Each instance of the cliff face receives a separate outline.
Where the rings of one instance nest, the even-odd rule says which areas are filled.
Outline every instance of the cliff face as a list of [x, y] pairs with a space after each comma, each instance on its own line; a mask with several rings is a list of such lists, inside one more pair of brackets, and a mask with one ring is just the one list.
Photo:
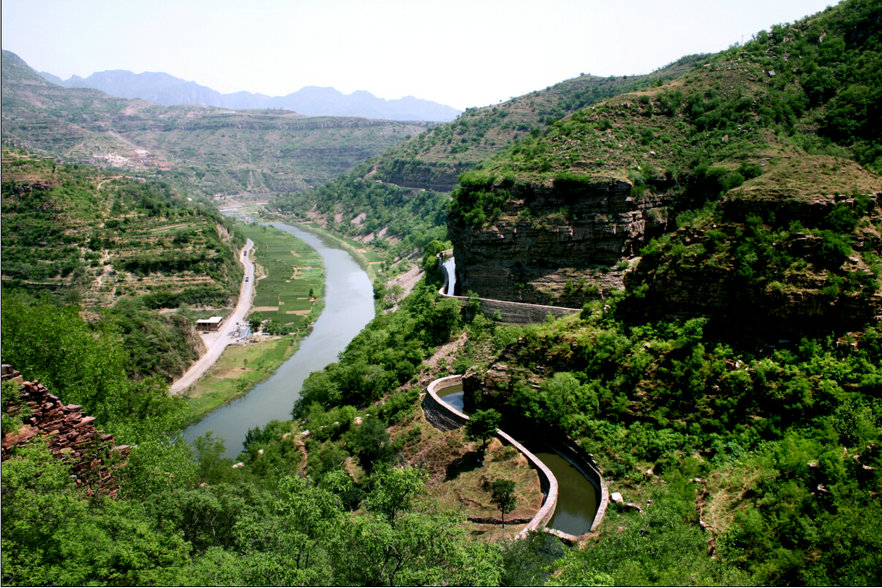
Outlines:
[[632, 183], [611, 177], [598, 177], [575, 184], [560, 182], [550, 186], [530, 184], [511, 187], [511, 196], [502, 206], [501, 213], [492, 224], [476, 227], [454, 216], [448, 224], [449, 236], [454, 245], [458, 293], [478, 292], [482, 297], [536, 303], [578, 307], [587, 300], [601, 296], [611, 289], [622, 289], [625, 264], [617, 267], [621, 260], [632, 258], [649, 239], [662, 233], [667, 225], [668, 199], [663, 196], [632, 196]]
[[728, 329], [774, 332], [782, 336], [809, 331], [839, 331], [857, 329], [882, 317], [882, 292], [878, 279], [882, 270], [878, 262], [882, 247], [882, 178], [852, 162], [828, 156], [805, 156], [776, 167], [731, 192], [718, 204], [716, 212], [693, 220], [648, 249], [625, 281], [629, 291], [640, 293], [629, 301], [633, 309], [647, 317], [707, 315], [718, 319]]

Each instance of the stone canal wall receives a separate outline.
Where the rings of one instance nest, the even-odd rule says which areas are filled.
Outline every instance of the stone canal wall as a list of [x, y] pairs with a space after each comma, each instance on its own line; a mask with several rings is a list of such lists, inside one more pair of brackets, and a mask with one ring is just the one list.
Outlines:
[[[542, 488], [545, 498], [541, 507], [527, 525], [518, 533], [517, 538], [524, 538], [529, 532], [543, 529], [554, 514], [558, 497], [558, 482], [551, 470], [531, 452], [521, 444], [503, 431], [497, 430], [498, 436], [506, 443], [513, 446], [524, 455], [527, 459], [538, 471]], [[463, 426], [469, 417], [441, 400], [439, 393], [449, 388], [462, 386], [462, 375], [456, 375], [435, 380], [429, 384], [422, 404], [428, 421], [442, 430], [451, 430]]]
[[[555, 452], [565, 459], [593, 484], [598, 491], [598, 507], [588, 533], [580, 536], [575, 536], [553, 529], [545, 528], [545, 530], [571, 543], [575, 543], [596, 530], [602, 521], [609, 504], [609, 491], [601, 470], [591, 454], [587, 454], [569, 439], [558, 439], [552, 443]], [[462, 375], [454, 375], [432, 381], [428, 386], [422, 402], [422, 407], [428, 421], [435, 427], [445, 431], [453, 430], [464, 426], [469, 417], [443, 401], [440, 396], [445, 390], [462, 387]], [[540, 509], [526, 527], [518, 535], [519, 539], [525, 537], [527, 533], [533, 530], [542, 530], [553, 517], [557, 504], [559, 488], [557, 480], [552, 471], [537, 457], [520, 443], [502, 430], [496, 431], [502, 440], [518, 449], [538, 471], [543, 492], [546, 497]]]

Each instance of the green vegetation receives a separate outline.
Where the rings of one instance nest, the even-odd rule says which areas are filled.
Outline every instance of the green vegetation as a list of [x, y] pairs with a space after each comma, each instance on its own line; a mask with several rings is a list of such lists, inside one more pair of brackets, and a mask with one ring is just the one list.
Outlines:
[[33, 292], [53, 291], [60, 300], [94, 306], [109, 306], [121, 295], [141, 296], [146, 307], [175, 307], [181, 304], [217, 304], [235, 295], [242, 274], [232, 250], [242, 244], [241, 237], [231, 234], [229, 224], [217, 213], [189, 203], [168, 185], [106, 174], [85, 166], [67, 166], [20, 152], [3, 149], [2, 215], [5, 227], [3, 276], [6, 287]]
[[[159, 377], [147, 377], [147, 357], [124, 345], [125, 320], [85, 322], [78, 307], [28, 297], [24, 287], [3, 292], [3, 360], [47, 384], [65, 402], [78, 403], [121, 443], [134, 445], [126, 465], [116, 472], [120, 496], [88, 497], [71, 483], [72, 464], [51, 454], [39, 437], [3, 462], [4, 584], [391, 585], [878, 585], [882, 580], [882, 452], [882, 329], [879, 324], [880, 231], [878, 161], [879, 1], [849, 0], [805, 22], [775, 29], [713, 58], [697, 73], [584, 109], [511, 147], [505, 155], [465, 174], [449, 215], [471, 227], [489, 222], [531, 185], [560, 196], [578, 193], [592, 175], [629, 180], [632, 199], [668, 194], [677, 230], [647, 245], [629, 267], [627, 289], [586, 304], [578, 315], [525, 327], [504, 326], [437, 294], [438, 282], [421, 283], [394, 313], [379, 315], [328, 368], [309, 376], [289, 421], [274, 421], [250, 432], [236, 468], [215, 437], [200, 438], [193, 449], [169, 439], [185, 413]], [[420, 383], [448, 373], [464, 373], [478, 415], [501, 415], [502, 425], [545, 439], [569, 438], [599, 462], [608, 485], [641, 510], [611, 504], [597, 535], [580, 549], [539, 534], [519, 543], [477, 540], [501, 535], [465, 520], [465, 513], [505, 518], [535, 502], [536, 476], [495, 440], [470, 443], [462, 430], [441, 433], [421, 418]], [[414, 194], [371, 181], [365, 206], [389, 198], [376, 217], [396, 222], [392, 210]], [[423, 242], [427, 259], [444, 244], [432, 227], [413, 223], [417, 234], [396, 255]], [[16, 392], [3, 385], [3, 431], [15, 433], [28, 415], [8, 411]], [[353, 208], [337, 224], [348, 227], [371, 221]], [[143, 302], [123, 301], [118, 316], [141, 312]], [[429, 194], [406, 214], [436, 210]], [[567, 203], [548, 212], [567, 219]], [[496, 125], [513, 117], [491, 111]], [[493, 134], [476, 123], [481, 142]], [[47, 229], [46, 244], [64, 241]], [[589, 287], [573, 279], [571, 292]], [[178, 209], [160, 206], [163, 217]]]
[[235, 252], [245, 241], [220, 214], [192, 204], [167, 185], [106, 174], [88, 166], [61, 164], [29, 154], [3, 148], [2, 208], [4, 261], [2, 271], [5, 292], [38, 299], [48, 296], [58, 305], [81, 304], [91, 317], [120, 335], [127, 352], [126, 372], [137, 379], [160, 375], [169, 381], [184, 372], [202, 346], [189, 321], [179, 314], [161, 315], [151, 311], [158, 308], [184, 309], [193, 305], [225, 307], [236, 294], [243, 273]]
[[516, 500], [514, 495], [515, 485], [514, 481], [503, 479], [493, 480], [491, 485], [492, 489], [492, 501], [500, 510], [502, 517], [502, 526], [504, 530], [505, 523], [504, 521], [505, 514], [513, 510], [516, 505]]
[[465, 426], [466, 434], [470, 439], [481, 441], [480, 450], [482, 454], [486, 451], [487, 443], [496, 433], [501, 421], [501, 416], [498, 411], [492, 409], [475, 411], [470, 417]]
[[458, 301], [451, 299], [439, 299], [435, 293], [436, 287], [421, 283], [405, 301], [400, 312], [378, 316], [359, 334], [341, 355], [339, 362], [331, 364], [322, 371], [311, 374], [305, 381], [300, 399], [294, 409], [294, 416], [304, 416], [314, 402], [325, 409], [347, 405], [365, 406], [391, 393], [414, 376], [420, 364], [440, 344], [447, 342], [453, 330], [461, 321]]
[[[372, 406], [360, 425], [354, 423], [356, 408], [338, 407], [326, 411], [313, 401], [305, 422], [314, 429], [306, 463], [296, 440], [301, 437], [292, 423], [273, 422], [249, 433], [242, 459], [246, 467], [232, 468], [233, 461], [222, 458], [223, 446], [211, 436], [197, 440], [194, 451], [166, 436], [180, 415], [177, 399], [151, 405], [159, 414], [148, 420], [120, 397], [121, 392], [97, 394], [96, 389], [127, 390], [121, 348], [110, 346], [108, 336], [95, 337], [71, 307], [62, 318], [50, 312], [10, 314], [12, 306], [4, 299], [4, 358], [28, 366], [25, 378], [42, 377], [66, 401], [80, 401], [118, 441], [136, 444], [125, 468], [117, 474], [123, 490], [119, 498], [86, 498], [70, 485], [69, 465], [48, 453], [39, 438], [4, 463], [3, 507], [5, 552], [4, 581], [10, 584], [32, 584], [40, 582], [158, 584], [439, 584], [496, 585], [499, 581], [499, 548], [470, 538], [461, 515], [441, 510], [425, 494], [425, 474], [413, 468], [392, 467], [399, 445], [391, 445], [386, 425], [413, 413], [416, 389], [396, 394], [393, 381], [380, 394], [392, 393], [382, 405]], [[416, 331], [410, 341], [434, 332], [432, 346], [450, 335], [439, 318], [449, 314], [446, 302], [437, 305], [428, 285], [417, 292], [406, 313], [392, 324], [380, 321], [346, 351], [350, 373], [370, 366], [360, 361], [364, 354], [383, 354], [386, 349], [373, 345], [385, 328]], [[340, 442], [351, 448], [365, 469], [351, 475], [332, 454], [340, 455]], [[100, 368], [95, 362], [115, 359], [116, 369]], [[106, 386], [97, 387], [96, 373], [105, 374]], [[4, 387], [4, 410], [13, 396]], [[321, 440], [335, 439], [339, 442], [322, 449]], [[304, 464], [315, 482], [299, 474]], [[366, 407], [371, 395], [353, 400]], [[42, 365], [25, 357], [45, 358]]]
[[[345, 236], [362, 238], [384, 258], [394, 260], [410, 254], [415, 250], [421, 250], [432, 240], [445, 238], [446, 232], [446, 195], [427, 190], [414, 190], [358, 177], [345, 176], [331, 181], [314, 191], [278, 199], [273, 206], [286, 213], [313, 208], [327, 219], [326, 230]], [[336, 218], [342, 202], [346, 204], [345, 210]], [[387, 235], [397, 237], [397, 243], [383, 237]], [[363, 173], [364, 165], [357, 169]]]
[[180, 421], [178, 413], [184, 402], [168, 396], [167, 384], [160, 375], [131, 379], [127, 369], [133, 362], [122, 338], [115, 330], [112, 322], [85, 323], [80, 316], [76, 306], [59, 307], [48, 301], [34, 301], [23, 296], [3, 292], [2, 348], [3, 362], [19, 367], [26, 379], [40, 381], [68, 403], [83, 405], [84, 411], [123, 437], [137, 437], [141, 432], [177, 426]]
[[[873, 171], [882, 172], [882, 147], [877, 133], [870, 132], [878, 120], [878, 91], [882, 52], [874, 11], [878, 9], [872, 1], [854, 1], [796, 24], [758, 33], [752, 41], [708, 58], [707, 65], [672, 82], [631, 93], [623, 93], [554, 122], [546, 133], [523, 138], [480, 165], [490, 183], [463, 182], [453, 195], [452, 220], [475, 226], [494, 220], [501, 204], [512, 197], [510, 182], [547, 186], [561, 177], [617, 177], [633, 183], [632, 196], [654, 193], [671, 199], [676, 212], [700, 207], [755, 176], [775, 168], [779, 160], [812, 154], [851, 158]], [[823, 177], [812, 177], [815, 186], [823, 189]]]
[[[581, 317], [519, 329], [509, 327], [472, 331], [464, 365], [488, 365], [475, 374], [495, 373], [483, 382], [479, 406], [497, 408], [505, 418], [542, 437], [565, 433], [597, 458], [611, 487], [647, 505], [648, 513], [609, 512], [597, 543], [560, 560], [568, 583], [588, 584], [595, 573], [609, 574], [613, 585], [652, 584], [873, 584], [882, 573], [874, 527], [882, 514], [878, 493], [880, 416], [879, 386], [882, 381], [882, 333], [874, 325], [845, 337], [804, 338], [789, 345], [747, 347], [705, 332], [707, 318], [634, 324], [616, 319], [618, 305], [607, 302], [587, 305]], [[716, 561], [708, 557], [707, 541], [715, 544]]]
[[255, 325], [267, 320], [262, 329], [272, 334], [285, 334], [304, 331], [317, 317], [321, 310], [324, 284], [323, 262], [315, 250], [292, 235], [276, 228], [256, 225], [242, 225], [239, 230], [255, 243], [256, 261], [260, 269], [255, 278], [258, 282], [252, 310], [249, 316], [250, 322]]
[[186, 391], [185, 396], [188, 400], [186, 422], [194, 422], [209, 412], [247, 393], [258, 383], [263, 381], [296, 352], [300, 338], [306, 335], [323, 307], [324, 272], [321, 258], [315, 250], [289, 233], [272, 227], [253, 225], [237, 225], [237, 229], [254, 242], [252, 250], [258, 269], [256, 273], [256, 294], [249, 320], [253, 327], [273, 336], [285, 335], [264, 341], [252, 341], [245, 345], [228, 346], [218, 360], [203, 377]]
[[702, 56], [689, 56], [649, 75], [601, 78], [585, 75], [495, 106], [468, 110], [455, 121], [439, 125], [356, 167], [350, 172], [314, 190], [280, 196], [269, 207], [291, 215], [314, 209], [326, 221], [328, 230], [344, 235], [363, 239], [384, 256], [389, 264], [424, 247], [434, 239], [445, 240], [449, 194], [460, 175], [474, 168], [481, 160], [498, 152], [516, 140], [539, 135], [548, 123], [585, 106], [617, 94], [651, 86], [658, 81], [673, 79], [695, 68]]

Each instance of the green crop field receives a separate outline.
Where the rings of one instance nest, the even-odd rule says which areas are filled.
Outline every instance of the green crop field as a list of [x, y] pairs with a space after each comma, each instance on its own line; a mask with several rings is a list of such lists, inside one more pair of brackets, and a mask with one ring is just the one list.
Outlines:
[[317, 252], [305, 243], [291, 235], [275, 228], [258, 225], [240, 225], [241, 231], [255, 243], [255, 260], [258, 266], [256, 274], [256, 292], [250, 320], [270, 320], [265, 328], [271, 332], [286, 333], [296, 331], [314, 321], [321, 308], [321, 299], [323, 295], [324, 271], [322, 261]]

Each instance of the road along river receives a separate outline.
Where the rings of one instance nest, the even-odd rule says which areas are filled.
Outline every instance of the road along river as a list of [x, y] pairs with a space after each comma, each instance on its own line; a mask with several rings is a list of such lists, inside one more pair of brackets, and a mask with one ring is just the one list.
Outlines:
[[263, 426], [270, 421], [290, 419], [292, 406], [299, 397], [303, 382], [308, 375], [337, 360], [339, 354], [374, 316], [373, 288], [367, 275], [348, 253], [321, 237], [291, 225], [272, 223], [274, 227], [286, 231], [315, 248], [324, 261], [326, 278], [324, 310], [313, 326], [312, 332], [302, 340], [296, 353], [271, 376], [243, 397], [209, 414], [201, 421], [187, 428], [183, 433], [184, 439], [191, 443], [198, 437], [210, 431], [226, 441], [226, 457], [236, 457], [242, 449], [242, 443], [249, 429]]
[[239, 324], [244, 322], [250, 310], [254, 294], [254, 265], [250, 258], [249, 253], [253, 247], [253, 243], [249, 238], [245, 246], [240, 253], [240, 261], [244, 267], [244, 274], [237, 305], [232, 313], [224, 322], [218, 332], [203, 335], [203, 340], [206, 344], [206, 353], [185, 372], [170, 388], [172, 394], [180, 394], [199, 379], [218, 359], [224, 350], [232, 341]]

